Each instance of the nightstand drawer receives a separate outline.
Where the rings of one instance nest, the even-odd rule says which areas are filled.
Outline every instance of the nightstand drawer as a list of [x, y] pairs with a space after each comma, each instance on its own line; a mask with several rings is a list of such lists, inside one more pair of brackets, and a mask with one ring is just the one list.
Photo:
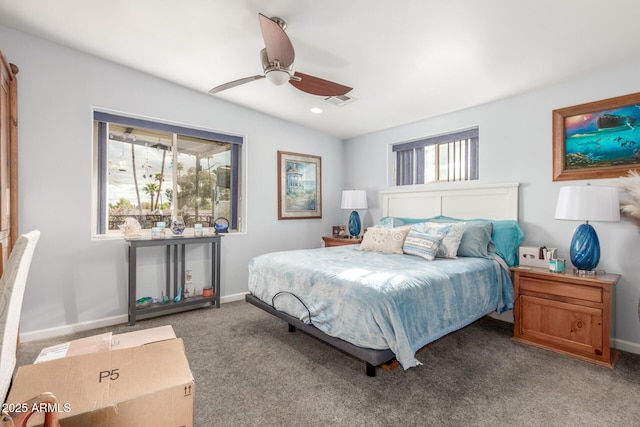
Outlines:
[[603, 302], [602, 287], [596, 287], [572, 284], [567, 284], [559, 282], [552, 282], [526, 277], [520, 277], [520, 293], [540, 293], [562, 297], [599, 303]]
[[529, 340], [573, 352], [581, 353], [593, 357], [601, 357], [603, 353], [603, 330], [602, 326], [603, 318], [603, 310], [523, 295], [521, 303], [521, 309], [520, 336]]

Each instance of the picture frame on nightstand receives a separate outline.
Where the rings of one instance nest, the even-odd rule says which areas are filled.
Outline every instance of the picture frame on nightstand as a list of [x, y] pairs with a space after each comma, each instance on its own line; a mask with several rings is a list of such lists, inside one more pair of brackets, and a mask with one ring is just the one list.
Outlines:
[[337, 226], [333, 226], [332, 229], [332, 236], [335, 237], [346, 237], [348, 236], [347, 227], [346, 225], [339, 225]]

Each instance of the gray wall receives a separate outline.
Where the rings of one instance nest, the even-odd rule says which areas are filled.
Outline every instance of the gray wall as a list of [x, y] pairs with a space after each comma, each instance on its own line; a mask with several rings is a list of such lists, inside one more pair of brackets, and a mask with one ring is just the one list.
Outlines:
[[[367, 189], [371, 207], [365, 217], [364, 226], [369, 226], [380, 218], [378, 191], [387, 187], [387, 174], [389, 158], [388, 148], [390, 144], [478, 125], [480, 130], [480, 181], [485, 183], [516, 182], [521, 183], [519, 214], [521, 224], [525, 233], [524, 245], [558, 247], [560, 256], [569, 259], [569, 244], [577, 222], [554, 220], [554, 213], [559, 188], [563, 185], [582, 185], [590, 181], [595, 185], [616, 185], [616, 179], [552, 182], [552, 110], [640, 91], [637, 77], [640, 72], [640, 61], [622, 67], [606, 70], [558, 85], [522, 95], [399, 127], [359, 137], [346, 141], [345, 157], [349, 165], [345, 172], [345, 187]], [[640, 353], [640, 330], [638, 316], [638, 301], [640, 294], [640, 263], [636, 260], [640, 250], [639, 228], [624, 217], [620, 223], [592, 223], [599, 236], [602, 254], [598, 269], [621, 274], [622, 278], [617, 286], [615, 344], [620, 349]], [[366, 151], [366, 161], [358, 161]]]
[[[35, 253], [25, 295], [21, 323], [21, 333], [24, 340], [125, 321], [127, 311], [127, 275], [126, 246], [123, 240], [91, 240], [92, 192], [92, 107], [98, 107], [246, 136], [246, 169], [243, 178], [247, 211], [245, 218], [247, 233], [224, 236], [222, 247], [222, 298], [232, 299], [247, 291], [247, 263], [252, 256], [270, 251], [320, 246], [321, 236], [330, 234], [332, 225], [344, 222], [344, 214], [339, 207], [343, 181], [344, 159], [343, 143], [338, 139], [222, 101], [206, 94], [197, 92], [4, 27], [0, 27], [0, 46], [8, 60], [19, 67], [19, 232], [40, 229], [42, 235]], [[277, 221], [277, 153], [278, 149], [322, 156], [323, 180], [323, 218], [319, 219]]]

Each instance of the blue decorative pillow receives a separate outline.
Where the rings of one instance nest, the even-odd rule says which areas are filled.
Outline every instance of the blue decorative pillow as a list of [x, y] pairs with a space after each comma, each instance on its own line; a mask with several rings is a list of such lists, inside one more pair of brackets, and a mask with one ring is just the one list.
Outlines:
[[491, 238], [493, 227], [491, 222], [486, 221], [468, 221], [466, 225], [464, 232], [462, 236], [458, 250], [458, 256], [471, 257], [492, 258], [495, 254], [495, 246]]
[[[508, 266], [512, 266], [517, 265], [518, 259], [518, 249], [524, 238], [524, 234], [518, 223], [513, 220], [496, 220], [475, 219], [471, 220], [464, 220], [468, 224], [475, 222], [491, 222], [493, 230], [491, 237], [494, 247], [495, 252], [504, 259]], [[440, 221], [463, 221], [458, 219], [443, 216], [439, 216], [434, 219]]]
[[[472, 227], [468, 233], [464, 233], [458, 249], [457, 256], [479, 256], [491, 259], [496, 252], [510, 267], [518, 264], [518, 248], [524, 239], [524, 235], [518, 223], [512, 220], [493, 220], [479, 219], [465, 220], [443, 216], [419, 219], [413, 218], [385, 217], [379, 223], [381, 227], [390, 228], [405, 225], [413, 225], [426, 222], [439, 222], [443, 223], [466, 222], [465, 231], [470, 224], [475, 222], [486, 223], [491, 223], [490, 238], [485, 250], [486, 235], [486, 224]], [[442, 242], [447, 247], [447, 241]], [[464, 234], [468, 234], [465, 239]]]
[[432, 234], [420, 232], [414, 229], [411, 229], [404, 241], [403, 248], [404, 253], [421, 257], [429, 261], [434, 259], [442, 242], [446, 235], [447, 234]]
[[427, 219], [418, 219], [408, 218], [392, 217], [388, 216], [382, 218], [378, 223], [374, 225], [374, 227], [385, 228], [394, 228], [406, 225], [411, 225], [427, 221]]
[[495, 243], [496, 253], [502, 257], [509, 266], [517, 265], [518, 261], [518, 249], [524, 239], [524, 234], [518, 223], [512, 220], [492, 220], [493, 228], [492, 239]]
[[444, 239], [443, 239], [436, 256], [443, 258], [457, 258], [458, 250], [465, 228], [465, 223], [463, 222], [442, 223], [436, 222], [425, 222], [412, 225], [412, 229], [425, 233], [440, 235], [444, 235]]
[[[479, 257], [492, 259], [496, 253], [494, 244], [491, 237], [493, 229], [491, 221], [471, 220], [465, 220], [466, 224], [457, 251], [457, 256], [470, 257]], [[430, 222], [449, 223], [458, 222], [463, 223], [460, 219], [442, 216], [421, 220], [425, 222]]]
[[394, 217], [382, 217], [380, 221], [373, 226], [373, 227], [384, 228], [393, 228], [396, 226]]

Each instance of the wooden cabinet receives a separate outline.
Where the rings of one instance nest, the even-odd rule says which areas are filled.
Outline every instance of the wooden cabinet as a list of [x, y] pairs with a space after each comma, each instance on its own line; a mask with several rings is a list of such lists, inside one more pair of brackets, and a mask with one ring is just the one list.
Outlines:
[[621, 276], [616, 274], [599, 274], [592, 277], [580, 276], [572, 272], [562, 273], [552, 273], [545, 269], [524, 267], [513, 267], [515, 293], [514, 316], [514, 340], [544, 348], [612, 368], [617, 360], [617, 352], [609, 346], [614, 327], [615, 285]]
[[338, 237], [327, 236], [323, 236], [322, 239], [324, 243], [324, 247], [340, 246], [344, 245], [359, 244], [362, 242], [362, 238]]
[[17, 85], [16, 75], [19, 70], [16, 66], [7, 62], [4, 56], [0, 51], [0, 254], [0, 274], [4, 271], [4, 267], [13, 246], [18, 236], [17, 221]]

